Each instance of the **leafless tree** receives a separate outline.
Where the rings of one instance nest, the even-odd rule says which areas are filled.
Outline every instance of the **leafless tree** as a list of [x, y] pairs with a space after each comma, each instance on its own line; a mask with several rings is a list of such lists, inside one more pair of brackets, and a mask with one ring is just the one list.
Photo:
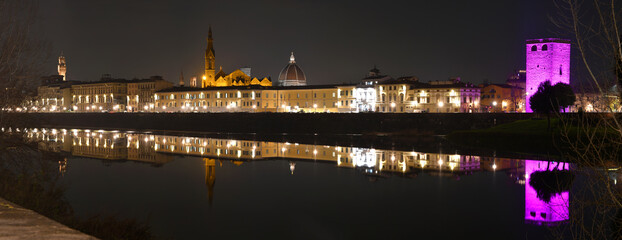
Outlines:
[[[622, 195], [616, 179], [620, 173], [611, 170], [618, 168], [622, 163], [620, 154], [622, 150], [622, 122], [619, 114], [612, 113], [617, 109], [610, 108], [598, 114], [579, 114], [567, 116], [559, 115], [560, 121], [562, 143], [570, 149], [564, 157], [575, 163], [578, 171], [585, 183], [576, 188], [570, 202], [570, 220], [565, 232], [557, 236], [561, 238], [586, 239], [622, 239]], [[575, 80], [586, 80], [584, 87], [595, 89], [604, 98], [611, 94], [611, 86], [618, 84], [617, 91], [622, 91], [620, 76], [622, 53], [621, 43], [622, 27], [622, 0], [554, 0], [559, 13], [550, 18], [560, 31], [573, 34], [573, 46], [578, 53], [577, 59], [586, 76], [575, 76]], [[622, 96], [622, 92], [615, 94]]]
[[[0, 0], [0, 109], [13, 108], [22, 105], [29, 95], [33, 95], [39, 82], [39, 79], [42, 74], [42, 66], [49, 57], [50, 43], [45, 40], [41, 29], [39, 15], [39, 8], [37, 0]], [[0, 124], [7, 121], [7, 115], [0, 111]]]

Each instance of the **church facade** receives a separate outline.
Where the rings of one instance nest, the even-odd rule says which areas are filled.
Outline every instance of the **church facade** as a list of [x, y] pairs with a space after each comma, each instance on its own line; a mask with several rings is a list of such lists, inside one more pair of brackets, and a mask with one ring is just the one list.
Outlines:
[[216, 57], [213, 45], [213, 37], [211, 28], [210, 26], [207, 40], [208, 44], [205, 53], [205, 68], [201, 83], [201, 88], [214, 87], [246, 86], [256, 85], [265, 86], [272, 86], [272, 81], [266, 77], [263, 78], [251, 77], [250, 73], [250, 69], [238, 69], [228, 74], [223, 71], [221, 66], [218, 72], [215, 71], [215, 65]]

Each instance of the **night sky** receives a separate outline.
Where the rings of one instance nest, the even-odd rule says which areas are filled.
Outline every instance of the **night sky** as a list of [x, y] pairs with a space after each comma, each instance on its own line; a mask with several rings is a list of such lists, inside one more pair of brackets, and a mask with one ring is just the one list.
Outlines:
[[[488, 1], [481, 0], [389, 1], [331, 1], [317, 0], [295, 1], [276, 0], [268, 1], [210, 1], [118, 0], [96, 1], [68, 0], [46, 0], [40, 2], [45, 34], [53, 44], [52, 56], [58, 56], [62, 50], [67, 59], [68, 79], [73, 80], [96, 81], [106, 72], [117, 78], [145, 78], [158, 74], [177, 84], [182, 69], [186, 78], [202, 74], [208, 26], [213, 28], [216, 65], [229, 72], [244, 66], [250, 66], [254, 77], [270, 76], [276, 80], [280, 71], [288, 62], [290, 52], [294, 51], [298, 65], [304, 70], [309, 85], [351, 82], [358, 82], [375, 65], [385, 74], [395, 77], [415, 75], [423, 81], [444, 80], [457, 75], [467, 82], [480, 83], [484, 80], [500, 83], [516, 69], [523, 69], [525, 64], [524, 40], [531, 38], [556, 37], [547, 16], [556, 14], [551, 2], [538, 0], [510, 0]], [[49, 62], [49, 74], [56, 74], [56, 58]]]

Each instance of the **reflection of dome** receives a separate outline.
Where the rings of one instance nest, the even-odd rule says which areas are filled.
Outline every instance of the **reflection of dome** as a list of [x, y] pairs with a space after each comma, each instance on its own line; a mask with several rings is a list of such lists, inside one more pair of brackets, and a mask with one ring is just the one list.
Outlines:
[[290, 161], [289, 164], [291, 174], [293, 175], [294, 173], [296, 163], [292, 161]]
[[306, 78], [301, 68], [297, 66], [293, 52], [292, 52], [290, 57], [290, 61], [288, 65], [280, 72], [278, 80], [282, 86], [302, 86], [306, 85]]

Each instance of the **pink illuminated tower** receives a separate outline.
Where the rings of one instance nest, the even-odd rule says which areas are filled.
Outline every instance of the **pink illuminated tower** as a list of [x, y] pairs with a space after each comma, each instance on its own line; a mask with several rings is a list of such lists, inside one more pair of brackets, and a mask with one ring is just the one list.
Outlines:
[[530, 97], [537, 91], [538, 87], [542, 82], [549, 81], [554, 85], [560, 82], [569, 84], [570, 64], [570, 55], [571, 49], [569, 40], [552, 38], [547, 38], [543, 39], [532, 39], [526, 41], [526, 96], [525, 100], [526, 106], [526, 112], [532, 112], [529, 102]]

